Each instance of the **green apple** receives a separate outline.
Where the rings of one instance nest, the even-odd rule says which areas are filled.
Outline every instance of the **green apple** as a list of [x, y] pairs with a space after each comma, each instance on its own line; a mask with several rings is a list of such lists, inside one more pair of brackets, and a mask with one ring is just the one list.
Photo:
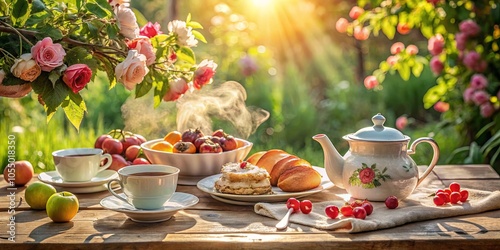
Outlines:
[[46, 206], [46, 211], [48, 216], [55, 222], [69, 222], [77, 213], [79, 209], [79, 202], [77, 197], [73, 194], [66, 191], [53, 194], [48, 200]]
[[46, 204], [48, 200], [51, 196], [57, 192], [55, 188], [52, 185], [40, 182], [34, 182], [27, 187], [25, 191], [25, 199], [29, 206], [33, 209], [39, 209], [41, 210], [46, 209]]

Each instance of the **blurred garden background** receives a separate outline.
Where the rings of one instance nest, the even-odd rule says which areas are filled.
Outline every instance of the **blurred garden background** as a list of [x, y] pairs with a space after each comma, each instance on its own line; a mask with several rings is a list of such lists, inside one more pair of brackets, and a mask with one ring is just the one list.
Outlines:
[[[137, 9], [139, 26], [149, 21], [159, 23], [166, 33], [167, 23], [174, 19], [184, 20], [189, 14], [205, 28], [201, 31], [208, 41], [193, 48], [198, 57], [214, 60], [218, 66], [211, 88], [227, 81], [238, 81], [247, 91], [246, 105], [266, 109], [271, 116], [247, 139], [255, 143], [251, 152], [279, 148], [295, 154], [318, 166], [323, 166], [323, 150], [311, 137], [319, 133], [326, 133], [342, 154], [348, 150], [348, 143], [342, 140], [342, 136], [372, 124], [371, 117], [380, 112], [387, 118], [385, 126], [396, 127], [413, 139], [426, 136], [433, 137], [442, 150], [439, 164], [459, 163], [490, 164], [500, 173], [500, 123], [497, 94], [500, 76], [488, 77], [493, 115], [485, 116], [478, 105], [466, 105], [461, 93], [468, 87], [468, 81], [453, 75], [462, 68], [445, 68], [453, 79], [460, 79], [453, 85], [422, 61], [421, 68], [406, 75], [402, 67], [395, 70], [382, 63], [391, 55], [391, 47], [397, 42], [418, 47], [417, 56], [429, 61], [433, 55], [428, 50], [429, 39], [438, 31], [447, 39], [454, 40], [461, 20], [476, 19], [482, 28], [481, 52], [489, 62], [488, 71], [499, 70], [498, 46], [500, 11], [494, 1], [420, 1], [288, 0], [131, 0], [131, 7]], [[119, 128], [142, 134], [148, 139], [160, 138], [170, 131], [176, 129], [176, 103], [163, 103], [155, 109], [144, 100], [134, 100], [134, 94], [120, 85], [110, 89], [105, 76], [101, 77], [81, 93], [87, 101], [88, 111], [78, 132], [65, 118], [61, 110], [47, 124], [46, 115], [35, 94], [20, 99], [0, 98], [0, 135], [2, 139], [0, 152], [7, 152], [6, 142], [9, 135], [16, 135], [16, 158], [29, 160], [38, 172], [54, 169], [51, 151], [73, 147], [93, 147], [96, 137], [113, 129]], [[355, 21], [348, 15], [353, 6], [362, 6], [365, 11], [358, 21], [372, 31], [367, 39], [353, 36]], [[430, 146], [421, 144], [412, 158], [420, 165], [428, 164], [432, 155]], [[214, 129], [221, 128], [230, 132], [236, 131], [229, 123], [214, 117]], [[492, 13], [484, 23], [479, 23], [478, 15], [472, 11], [480, 7]], [[448, 13], [432, 24], [425, 15], [433, 12]], [[339, 33], [338, 18], [347, 18], [352, 26]], [[396, 27], [402, 20], [409, 25], [409, 32], [402, 32]], [[451, 51], [447, 46], [446, 59], [442, 53], [442, 61], [450, 65]], [[377, 86], [367, 84], [365, 78], [372, 75], [377, 79]], [[7, 166], [7, 154], [1, 153], [0, 166]], [[445, 110], [434, 107], [438, 101], [451, 106]], [[440, 84], [441, 79], [445, 79], [446, 89], [436, 89]], [[419, 9], [422, 16], [412, 15], [411, 9]], [[470, 78], [475, 72], [463, 71], [466, 79]], [[407, 124], [395, 124], [400, 116]], [[385, 9], [389, 10], [384, 16], [379, 12]], [[379, 6], [378, 10], [367, 12]], [[430, 31], [422, 28], [432, 27]]]

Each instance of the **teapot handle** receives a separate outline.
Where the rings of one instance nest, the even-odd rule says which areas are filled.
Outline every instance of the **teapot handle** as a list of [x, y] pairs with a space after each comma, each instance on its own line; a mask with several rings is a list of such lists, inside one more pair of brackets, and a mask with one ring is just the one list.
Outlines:
[[410, 156], [410, 154], [414, 154], [416, 149], [417, 145], [423, 142], [429, 143], [432, 147], [433, 151], [433, 156], [431, 162], [426, 170], [418, 179], [417, 186], [429, 175], [437, 163], [437, 162], [439, 158], [440, 151], [438, 146], [436, 142], [431, 138], [427, 137], [422, 137], [424, 138], [419, 138], [414, 141], [411, 145], [409, 150], [407, 152]]

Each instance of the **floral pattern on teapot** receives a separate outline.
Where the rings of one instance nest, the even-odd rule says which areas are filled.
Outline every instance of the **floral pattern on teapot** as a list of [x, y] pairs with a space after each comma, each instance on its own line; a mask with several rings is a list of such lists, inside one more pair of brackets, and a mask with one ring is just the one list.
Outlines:
[[349, 184], [352, 186], [358, 186], [369, 189], [377, 187], [382, 185], [380, 181], [385, 181], [388, 179], [392, 179], [390, 175], [386, 174], [387, 168], [386, 166], [381, 172], [379, 168], [377, 168], [376, 164], [372, 164], [370, 168], [366, 163], [362, 163], [362, 167], [355, 170], [349, 179]]

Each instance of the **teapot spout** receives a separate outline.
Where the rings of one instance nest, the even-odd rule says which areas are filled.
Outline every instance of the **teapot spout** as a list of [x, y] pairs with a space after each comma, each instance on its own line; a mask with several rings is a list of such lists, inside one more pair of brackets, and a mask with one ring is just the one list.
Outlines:
[[320, 143], [323, 149], [324, 153], [324, 167], [329, 178], [337, 187], [344, 189], [343, 178], [343, 170], [344, 160], [343, 158], [336, 149], [327, 135], [323, 134], [319, 134], [312, 137], [315, 140]]

